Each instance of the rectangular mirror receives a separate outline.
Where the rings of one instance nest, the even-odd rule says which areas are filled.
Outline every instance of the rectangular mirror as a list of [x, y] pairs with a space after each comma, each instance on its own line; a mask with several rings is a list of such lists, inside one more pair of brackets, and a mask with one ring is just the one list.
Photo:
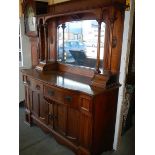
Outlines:
[[[90, 68], [94, 68], [96, 67], [97, 55], [98, 32], [98, 22], [95, 20], [83, 20], [79, 21], [76, 21], [66, 22], [58, 26], [57, 31], [58, 44], [57, 49], [57, 61], [62, 62], [60, 63], [70, 64], [78, 66], [88, 67]], [[100, 59], [101, 63], [99, 64], [103, 64], [104, 47], [105, 29], [105, 23], [102, 22], [101, 27], [101, 32], [100, 37], [101, 35], [100, 42]]]

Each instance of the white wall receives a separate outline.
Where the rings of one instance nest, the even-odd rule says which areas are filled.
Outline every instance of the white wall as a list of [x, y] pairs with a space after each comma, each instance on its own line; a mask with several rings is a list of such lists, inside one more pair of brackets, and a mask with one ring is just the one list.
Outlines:
[[23, 60], [23, 66], [19, 66], [19, 102], [24, 100], [25, 97], [24, 92], [24, 88], [22, 80], [22, 75], [20, 69], [25, 68], [31, 68], [31, 50], [29, 38], [25, 35], [24, 22], [24, 18], [22, 17], [20, 17], [21, 31], [21, 38], [22, 46], [23, 58], [22, 56]]
[[122, 53], [121, 57], [120, 74], [119, 81], [122, 86], [120, 87], [118, 96], [117, 111], [116, 119], [115, 130], [115, 135], [114, 140], [113, 149], [116, 150], [119, 148], [121, 141], [122, 117], [122, 106], [124, 98], [124, 92], [126, 77], [126, 75], [128, 71], [129, 56], [130, 52], [130, 47], [132, 32], [133, 24], [134, 6], [133, 0], [131, 0], [131, 6], [129, 11], [125, 11], [124, 29], [123, 36]]

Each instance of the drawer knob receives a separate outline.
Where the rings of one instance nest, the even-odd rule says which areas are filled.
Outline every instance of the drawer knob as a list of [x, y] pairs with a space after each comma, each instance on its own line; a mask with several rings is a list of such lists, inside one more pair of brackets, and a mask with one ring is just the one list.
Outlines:
[[53, 90], [48, 90], [48, 95], [53, 96], [55, 93]]
[[72, 97], [70, 96], [65, 96], [65, 100], [68, 102], [72, 102]]

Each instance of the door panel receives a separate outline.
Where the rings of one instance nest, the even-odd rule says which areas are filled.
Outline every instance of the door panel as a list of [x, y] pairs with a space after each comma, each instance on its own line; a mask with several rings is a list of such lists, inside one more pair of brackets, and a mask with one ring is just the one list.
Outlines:
[[39, 102], [37, 103], [39, 103], [38, 107], [39, 105], [39, 118], [42, 122], [47, 123], [48, 115], [48, 106], [45, 101], [42, 94], [38, 94], [38, 98]]
[[31, 93], [31, 98], [30, 96], [31, 104], [31, 110], [34, 116], [35, 115], [37, 118], [39, 115], [39, 109], [40, 99], [40, 95], [36, 92], [32, 90], [30, 91]]
[[30, 96], [31, 110], [32, 114], [41, 121], [45, 123], [47, 123], [48, 111], [48, 106], [45, 102], [43, 98], [43, 95], [39, 93], [37, 92], [39, 91], [36, 91], [30, 90]]
[[72, 108], [69, 108], [68, 106], [67, 125], [67, 138], [73, 142], [76, 143], [78, 143], [79, 137], [79, 118], [80, 114], [79, 116], [79, 111]]
[[54, 117], [53, 115], [54, 119], [54, 129], [58, 132], [63, 135], [66, 135], [66, 129], [67, 115], [67, 106], [63, 104], [61, 104], [54, 102]]
[[92, 134], [92, 118], [90, 114], [90, 116], [85, 114], [81, 112], [80, 117], [80, 138], [79, 136], [80, 145], [86, 148], [90, 149], [92, 144], [92, 138], [91, 140]]

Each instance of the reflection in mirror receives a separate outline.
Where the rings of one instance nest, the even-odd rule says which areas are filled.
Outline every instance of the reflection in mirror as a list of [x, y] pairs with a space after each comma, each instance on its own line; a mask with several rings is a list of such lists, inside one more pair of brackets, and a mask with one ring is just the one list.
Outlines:
[[[96, 66], [97, 52], [98, 32], [98, 22], [95, 20], [84, 20], [80, 21], [76, 21], [68, 22], [62, 24], [58, 26], [58, 37], [57, 58], [59, 62], [76, 65], [79, 66], [83, 66], [91, 68], [95, 68]], [[103, 64], [104, 46], [105, 27], [105, 23], [102, 22], [101, 26], [100, 51], [100, 59], [101, 63], [99, 64]]]

